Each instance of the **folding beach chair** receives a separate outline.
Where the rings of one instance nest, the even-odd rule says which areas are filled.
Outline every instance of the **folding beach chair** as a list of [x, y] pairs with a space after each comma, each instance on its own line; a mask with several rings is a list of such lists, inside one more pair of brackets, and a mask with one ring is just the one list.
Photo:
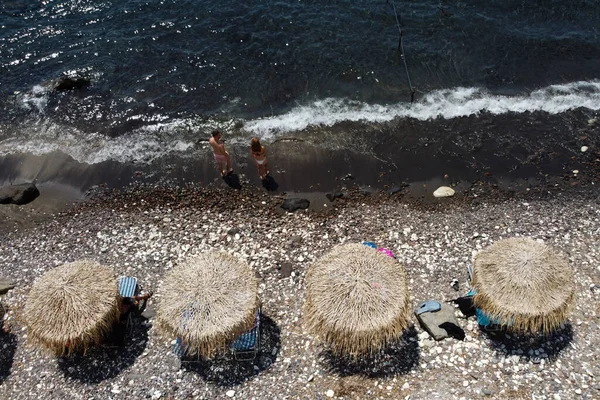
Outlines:
[[[0, 295], [3, 295], [7, 293], [15, 287], [15, 284], [5, 279], [0, 278]], [[8, 311], [8, 309], [0, 300], [0, 330], [2, 330], [4, 317]]]
[[[131, 298], [137, 295], [139, 291], [139, 288], [137, 282], [137, 278], [123, 276], [119, 278], [119, 293], [122, 298]], [[125, 329], [126, 327], [126, 336], [131, 336], [133, 332], [133, 316], [134, 310], [132, 305], [126, 316]]]
[[[183, 342], [182, 338], [177, 337], [174, 345], [172, 351], [172, 353], [178, 357], [184, 362], [184, 358], [189, 355], [189, 346]], [[183, 324], [183, 329], [187, 329], [187, 322], [192, 318], [192, 313], [191, 309], [189, 309], [184, 311], [181, 317], [181, 320]]]
[[236, 360], [245, 361], [251, 361], [255, 359], [260, 349], [260, 324], [261, 308], [259, 307], [256, 313], [253, 326], [247, 331], [238, 337], [230, 346], [230, 350]]
[[[498, 333], [503, 332], [507, 325], [501, 323], [480, 309], [475, 307], [475, 314], [477, 318], [477, 322], [482, 329], [489, 333]], [[467, 267], [469, 279], [469, 285], [472, 280], [473, 271], [471, 266]], [[472, 298], [477, 292], [472, 286], [467, 295], [467, 296]]]

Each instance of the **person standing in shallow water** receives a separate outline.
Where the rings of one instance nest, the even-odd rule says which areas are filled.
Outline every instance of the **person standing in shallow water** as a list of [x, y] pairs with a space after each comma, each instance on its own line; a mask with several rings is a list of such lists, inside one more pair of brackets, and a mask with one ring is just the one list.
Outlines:
[[[221, 134], [219, 130], [214, 130], [212, 133], [212, 137], [208, 140], [213, 150], [214, 157], [218, 167], [220, 173], [223, 176], [231, 174], [234, 171], [231, 167], [231, 162], [230, 157], [228, 153], [225, 149], [224, 144], [221, 140]], [[226, 164], [226, 170], [223, 169], [223, 165], [224, 161]]]
[[250, 154], [255, 163], [257, 167], [260, 178], [264, 180], [268, 174], [269, 176], [268, 164], [266, 156], [266, 148], [262, 145], [257, 137], [251, 139]]

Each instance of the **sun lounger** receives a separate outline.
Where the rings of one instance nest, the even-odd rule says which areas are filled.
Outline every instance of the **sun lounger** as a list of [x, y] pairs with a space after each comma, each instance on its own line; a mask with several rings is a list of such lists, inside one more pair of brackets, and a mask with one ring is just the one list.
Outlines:
[[[235, 359], [241, 361], [254, 360], [260, 349], [260, 316], [261, 314], [260, 307], [256, 314], [254, 323], [252, 327], [237, 338], [234, 341], [230, 346], [229, 349]], [[179, 336], [176, 340], [172, 350], [173, 353], [180, 358], [184, 358], [189, 356], [189, 347]], [[188, 318], [186, 314], [182, 315], [182, 319]]]
[[[7, 280], [3, 278], [0, 278], [0, 295], [3, 295], [7, 293], [11, 290], [14, 289], [15, 285], [12, 281]], [[7, 308], [0, 300], [0, 328], [2, 328], [3, 321], [4, 317], [7, 312]]]
[[[139, 291], [139, 288], [137, 282], [137, 278], [133, 277], [123, 276], [119, 278], [118, 287], [119, 285], [119, 293], [122, 298], [131, 298], [137, 295]], [[133, 315], [136, 307], [132, 305], [128, 310], [125, 316], [125, 337], [132, 335], [133, 331]]]
[[[475, 313], [479, 326], [487, 332], [493, 333], [503, 331], [506, 325], [495, 319], [480, 309], [475, 307]], [[467, 267], [469, 279], [469, 284], [472, 280], [472, 276], [473, 274], [472, 267], [469, 266]], [[475, 288], [471, 288], [466, 296], [473, 297], [477, 293]]]
[[230, 346], [230, 350], [236, 360], [249, 361], [255, 359], [260, 349], [260, 322], [261, 310], [260, 306], [256, 313], [254, 325], [247, 331], [238, 337]]

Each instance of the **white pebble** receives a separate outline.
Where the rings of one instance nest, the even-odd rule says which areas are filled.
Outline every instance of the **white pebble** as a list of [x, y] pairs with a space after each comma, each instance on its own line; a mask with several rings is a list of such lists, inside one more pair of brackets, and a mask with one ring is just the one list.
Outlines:
[[226, 395], [229, 397], [234, 397], [235, 393], [235, 391], [234, 390], [230, 390], [226, 392]]
[[582, 146], [581, 148], [581, 152], [586, 152], [588, 150], [588, 146]]
[[329, 397], [334, 397], [334, 391], [330, 389], [328, 391], [327, 389], [326, 396]]

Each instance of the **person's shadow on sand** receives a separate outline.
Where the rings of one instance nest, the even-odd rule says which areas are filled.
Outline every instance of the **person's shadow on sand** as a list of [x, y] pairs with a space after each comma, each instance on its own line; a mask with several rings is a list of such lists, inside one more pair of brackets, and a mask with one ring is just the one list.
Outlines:
[[264, 314], [261, 314], [260, 350], [254, 360], [250, 361], [246, 361], [236, 360], [229, 354], [212, 359], [199, 359], [193, 355], [186, 356], [182, 361], [182, 367], [189, 371], [197, 373], [206, 380], [220, 386], [227, 387], [236, 386], [267, 369], [276, 361], [281, 346], [280, 329], [272, 319]]
[[65, 375], [85, 383], [97, 384], [107, 379], [115, 377], [122, 371], [134, 364], [135, 360], [145, 351], [148, 335], [149, 325], [135, 322], [131, 337], [127, 337], [125, 344], [122, 346], [102, 345], [94, 348], [90, 348], [85, 355], [81, 354], [73, 354], [69, 356], [63, 356], [58, 359], [58, 365]]
[[223, 176], [223, 179], [226, 184], [230, 187], [237, 190], [241, 189], [241, 185], [240, 180], [238, 175], [232, 172], [232, 173]]
[[275, 180], [271, 175], [267, 175], [262, 181], [262, 186], [268, 191], [276, 191], [279, 186], [278, 184]]

